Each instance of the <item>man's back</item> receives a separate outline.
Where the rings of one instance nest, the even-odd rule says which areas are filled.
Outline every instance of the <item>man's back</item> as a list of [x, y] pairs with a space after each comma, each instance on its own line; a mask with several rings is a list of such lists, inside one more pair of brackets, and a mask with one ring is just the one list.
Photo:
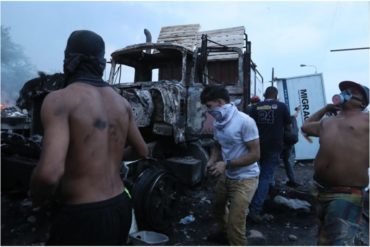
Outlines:
[[369, 113], [356, 112], [352, 113], [344, 112], [337, 116], [324, 120], [321, 125], [320, 136], [320, 148], [315, 161], [315, 178], [321, 183], [333, 186], [367, 186], [368, 182], [369, 152]]
[[255, 106], [254, 106], [251, 112], [251, 117], [254, 118], [257, 124], [260, 136], [260, 142], [262, 150], [271, 150], [278, 151], [282, 149], [283, 145], [283, 135], [285, 126], [290, 123], [290, 118], [288, 110], [285, 104], [276, 100], [266, 100], [262, 102], [260, 102]]
[[88, 30], [78, 30], [71, 33], [66, 45], [63, 67], [66, 88], [49, 93], [44, 99], [41, 110], [41, 118], [44, 129], [43, 143], [40, 160], [31, 177], [30, 190], [33, 203], [43, 205], [57, 197], [61, 203], [60, 208], [56, 213], [50, 231], [50, 235], [47, 245], [125, 245], [130, 227], [132, 216], [132, 203], [128, 194], [123, 192], [124, 186], [120, 176], [120, 166], [127, 141], [133, 149], [137, 151], [138, 157], [148, 157], [148, 148], [132, 116], [132, 111], [128, 102], [111, 88], [102, 78], [106, 63], [104, 40], [97, 34]]
[[[62, 139], [64, 134], [69, 136], [69, 145], [66, 156], [64, 174], [60, 183], [59, 188], [63, 201], [69, 203], [81, 203], [98, 201], [110, 198], [122, 192], [123, 185], [119, 175], [119, 171], [131, 118], [129, 105], [125, 99], [120, 96], [110, 87], [96, 87], [83, 83], [73, 83], [64, 89], [51, 93], [45, 100], [43, 104], [43, 112], [46, 126], [52, 121], [66, 121], [66, 129], [61, 127], [58, 134]], [[54, 109], [51, 116], [47, 108]]]

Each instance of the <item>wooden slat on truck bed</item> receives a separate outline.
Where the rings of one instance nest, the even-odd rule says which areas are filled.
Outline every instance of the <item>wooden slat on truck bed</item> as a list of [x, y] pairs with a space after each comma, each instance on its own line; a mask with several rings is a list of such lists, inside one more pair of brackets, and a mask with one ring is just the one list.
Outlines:
[[[199, 32], [200, 26], [199, 24], [190, 24], [186, 25], [170, 26], [162, 27], [157, 41], [158, 43], [162, 43], [166, 42], [178, 44], [186, 47], [191, 50], [201, 46], [201, 38], [202, 34], [207, 34], [208, 38], [209, 39], [220, 44], [230, 47], [244, 48], [244, 37], [245, 29], [243, 26], [221, 29], [212, 30], [204, 31]], [[213, 60], [236, 59], [238, 54], [228, 53], [213, 53], [209, 56], [208, 60]], [[220, 45], [218, 45], [211, 42], [207, 42], [209, 47], [216, 47]]]
[[166, 42], [178, 44], [183, 46], [191, 50], [194, 50], [194, 47], [196, 43], [197, 37], [198, 32], [200, 28], [200, 24], [192, 24], [188, 25], [184, 25], [172, 26], [162, 27], [157, 41], [159, 43], [164, 43]]

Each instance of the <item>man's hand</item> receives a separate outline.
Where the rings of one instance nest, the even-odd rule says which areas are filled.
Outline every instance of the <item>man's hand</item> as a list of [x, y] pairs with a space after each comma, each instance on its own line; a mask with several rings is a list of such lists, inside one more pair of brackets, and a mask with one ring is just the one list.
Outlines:
[[340, 111], [341, 111], [341, 107], [337, 105], [331, 104], [327, 104], [325, 107], [325, 109], [328, 115], [337, 115], [337, 112]]
[[214, 162], [209, 160], [206, 165], [204, 172], [204, 174], [206, 174], [207, 175], [209, 171], [214, 164]]
[[310, 143], [314, 143], [313, 142], [312, 138], [305, 133], [303, 132], [301, 132], [303, 137]]
[[297, 105], [299, 106], [295, 107], [295, 111], [298, 112], [301, 110], [301, 105]]
[[214, 176], [218, 176], [224, 173], [224, 172], [226, 168], [226, 162], [224, 161], [217, 161], [219, 162], [215, 162], [211, 167], [210, 165], [208, 169], [208, 173], [209, 173]]

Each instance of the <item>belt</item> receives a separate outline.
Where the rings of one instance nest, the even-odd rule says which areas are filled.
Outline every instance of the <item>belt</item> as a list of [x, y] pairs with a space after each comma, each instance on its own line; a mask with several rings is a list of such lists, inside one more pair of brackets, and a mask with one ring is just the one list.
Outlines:
[[337, 193], [352, 194], [356, 194], [363, 195], [365, 191], [365, 187], [359, 186], [326, 186], [321, 184], [316, 180], [314, 179], [313, 181], [318, 191], [322, 193]]
[[339, 193], [350, 194], [354, 194], [363, 195], [364, 191], [364, 188], [360, 187], [342, 186], [333, 186], [329, 187], [317, 187], [319, 192], [324, 193]]

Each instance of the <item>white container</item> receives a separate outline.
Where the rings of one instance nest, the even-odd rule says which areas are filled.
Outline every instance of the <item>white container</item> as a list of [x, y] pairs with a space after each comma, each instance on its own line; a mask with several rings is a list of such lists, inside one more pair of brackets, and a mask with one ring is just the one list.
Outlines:
[[[320, 72], [315, 74], [285, 78], [280, 78], [276, 80], [276, 84], [279, 94], [278, 93], [279, 100], [287, 104], [289, 110], [292, 116], [294, 113], [294, 108], [299, 105], [301, 105], [301, 110], [297, 118], [297, 123], [299, 128], [301, 127], [306, 119], [326, 105], [323, 76]], [[315, 137], [311, 138], [313, 142], [311, 143], [306, 140], [300, 131], [298, 143], [295, 144], [295, 152], [296, 160], [310, 160], [314, 159], [318, 151], [320, 145], [319, 142], [319, 138]]]
[[169, 240], [169, 238], [164, 234], [151, 231], [139, 231], [137, 232], [136, 232], [129, 234], [130, 239], [133, 244], [133, 245], [137, 246], [148, 245], [165, 245]]

